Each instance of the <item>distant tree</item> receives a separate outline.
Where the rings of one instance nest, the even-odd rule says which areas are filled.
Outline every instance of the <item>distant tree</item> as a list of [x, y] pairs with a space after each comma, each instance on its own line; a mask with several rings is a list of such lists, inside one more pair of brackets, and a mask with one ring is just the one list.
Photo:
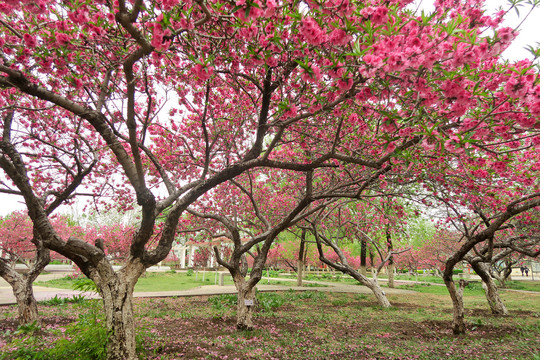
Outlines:
[[[0, 276], [10, 284], [17, 302], [19, 323], [28, 324], [38, 320], [38, 310], [32, 287], [35, 280], [49, 262], [50, 258], [50, 251], [44, 247], [38, 233], [37, 233], [29, 216], [23, 212], [15, 212], [0, 219]], [[71, 225], [66, 217], [56, 216], [51, 219], [53, 228], [62, 238], [66, 239], [73, 235], [80, 236], [82, 229]], [[18, 264], [24, 264], [27, 269], [19, 270], [14, 267]]]

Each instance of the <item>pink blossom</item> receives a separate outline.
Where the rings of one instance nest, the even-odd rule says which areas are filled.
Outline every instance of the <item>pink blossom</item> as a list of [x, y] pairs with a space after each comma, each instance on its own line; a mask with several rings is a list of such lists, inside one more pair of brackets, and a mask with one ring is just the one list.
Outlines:
[[531, 116], [530, 116], [523, 115], [518, 117], [517, 122], [520, 126], [527, 128], [534, 128], [537, 122], [537, 119]]
[[389, 56], [387, 60], [387, 64], [386, 68], [390, 71], [400, 71], [404, 69], [408, 66], [409, 62], [405, 57], [404, 55], [400, 54], [393, 54]]
[[456, 136], [451, 136], [450, 139], [446, 140], [444, 145], [445, 145], [446, 150], [453, 153], [462, 153], [464, 150], [460, 143], [459, 138], [455, 137]]
[[382, 129], [387, 132], [390, 133], [394, 132], [398, 129], [394, 120], [389, 118], [385, 118], [387, 119], [384, 119], [381, 125]]
[[368, 54], [363, 57], [363, 61], [368, 65], [377, 68], [382, 66], [383, 62], [382, 58], [378, 56], [372, 54]]
[[26, 46], [27, 46], [30, 48], [35, 48], [37, 44], [37, 41], [35, 37], [27, 33], [26, 32], [23, 36]]
[[56, 36], [56, 42], [58, 46], [64, 46], [69, 44], [71, 39], [70, 39], [69, 35], [68, 35], [64, 33], [57, 33]]
[[506, 125], [499, 125], [501, 126], [496, 126], [493, 128], [495, 132], [496, 133], [500, 135], [507, 133], [510, 131], [510, 127]]
[[505, 90], [507, 94], [511, 97], [518, 98], [523, 98], [527, 93], [529, 89], [530, 86], [531, 85], [515, 77], [513, 77], [509, 79], [505, 85]]
[[203, 81], [204, 81], [210, 78], [213, 73], [214, 68], [211, 66], [204, 64], [197, 64], [193, 67], [193, 71], [198, 78]]
[[388, 8], [386, 7], [381, 6], [376, 8], [375, 8], [374, 12], [371, 14], [371, 18], [372, 22], [376, 25], [381, 25], [385, 24], [388, 20]]
[[344, 91], [348, 90], [352, 87], [353, 83], [352, 77], [347, 79], [339, 79], [337, 83], [337, 85], [339, 89]]
[[510, 43], [515, 37], [514, 31], [513, 29], [509, 27], [505, 27], [498, 30], [497, 34], [499, 39], [503, 42], [506, 43]]
[[304, 18], [300, 27], [300, 33], [307, 42], [312, 45], [319, 45], [326, 41], [327, 36], [322, 30], [317, 22], [312, 18]]
[[296, 116], [297, 114], [297, 109], [296, 105], [292, 104], [293, 105], [290, 105], [288, 109], [283, 113], [283, 116], [286, 118], [292, 118]]
[[494, 171], [500, 175], [503, 175], [505, 172], [507, 168], [507, 166], [506, 162], [502, 161], [496, 161], [491, 164], [491, 166], [494, 170]]
[[319, 67], [315, 65], [311, 65], [309, 69], [304, 69], [304, 70], [301, 76], [302, 80], [309, 82], [316, 82], [320, 80], [321, 78], [321, 72]]
[[346, 33], [346, 32], [340, 29], [334, 29], [330, 34], [329, 38], [330, 42], [334, 45], [338, 45], [338, 46], [347, 44], [350, 40], [351, 41], [352, 37]]

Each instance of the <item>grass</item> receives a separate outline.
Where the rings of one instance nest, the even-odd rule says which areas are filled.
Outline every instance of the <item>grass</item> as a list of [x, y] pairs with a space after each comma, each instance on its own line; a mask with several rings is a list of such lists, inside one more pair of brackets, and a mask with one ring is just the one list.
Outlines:
[[[505, 292], [500, 295], [510, 311], [509, 317], [491, 316], [481, 289], [474, 286], [465, 291], [465, 303], [468, 332], [466, 336], [454, 336], [451, 331], [451, 302], [447, 294], [437, 292], [446, 287], [415, 285], [421, 292], [388, 296], [394, 308], [384, 309], [378, 306], [372, 294], [344, 294], [310, 291], [294, 292], [258, 293], [254, 319], [255, 329], [251, 331], [239, 331], [235, 330], [236, 295], [204, 297], [151, 298], [133, 300], [140, 359], [292, 359], [435, 359], [537, 359], [540, 348], [540, 294], [525, 295], [513, 292]], [[42, 324], [17, 328], [13, 321], [16, 316], [16, 307], [0, 307], [0, 325], [4, 330], [0, 336], [0, 359], [65, 359], [69, 358], [92, 359], [103, 359], [103, 318], [100, 300], [87, 300], [76, 304], [51, 305], [39, 304]]]
[[[186, 290], [198, 287], [204, 285], [214, 285], [215, 281], [215, 272], [206, 272], [203, 280], [203, 276], [202, 272], [190, 276], [185, 272], [147, 272], [144, 276], [140, 277], [135, 287], [135, 292], [150, 292], [163, 291]], [[64, 289], [73, 289], [77, 281], [72, 278], [67, 276], [62, 278], [48, 281], [39, 281], [35, 282], [36, 286], [50, 287]], [[225, 276], [224, 281], [225, 285], [232, 285], [233, 282], [230, 276]]]
[[521, 290], [530, 291], [536, 291], [540, 292], [540, 281], [525, 280], [521, 281], [517, 281], [513, 280], [515, 281], [507, 281], [505, 285], [507, 289]]
[[[203, 274], [200, 270], [197, 274], [193, 273], [192, 276], [185, 272], [149, 272], [140, 278], [135, 287], [136, 292], [178, 291], [191, 289], [204, 285], [213, 285], [217, 280], [214, 272], [209, 271], [204, 274], [204, 282], [203, 279]], [[419, 284], [410, 284], [397, 286], [401, 288], [409, 289], [426, 293], [439, 294], [448, 294], [445, 286], [431, 285], [444, 283], [441, 278], [433, 276], [418, 276]], [[357, 281], [348, 276], [338, 274], [326, 273], [322, 273], [319, 275], [309, 274], [304, 279], [310, 281], [315, 281], [314, 283], [304, 282], [304, 287], [324, 287], [329, 286], [319, 282], [331, 282], [354, 285], [360, 285]], [[507, 288], [517, 290], [536, 291], [540, 292], [540, 281], [523, 280], [521, 281], [507, 281]], [[67, 277], [43, 282], [35, 282], [35, 286], [41, 286], [68, 289], [73, 289], [76, 284], [73, 278]], [[262, 279], [259, 285], [264, 285], [268, 284], [272, 285], [295, 286], [295, 282], [284, 280], [270, 280]], [[416, 277], [405, 275], [398, 275], [395, 280], [408, 280], [415, 281]], [[467, 287], [466, 291], [471, 291], [472, 287], [476, 287], [478, 291], [482, 292], [479, 281], [477, 281]], [[230, 276], [225, 276], [225, 285], [232, 285], [233, 282]], [[270, 275], [280, 275], [276, 273]], [[380, 283], [384, 286], [385, 282]]]

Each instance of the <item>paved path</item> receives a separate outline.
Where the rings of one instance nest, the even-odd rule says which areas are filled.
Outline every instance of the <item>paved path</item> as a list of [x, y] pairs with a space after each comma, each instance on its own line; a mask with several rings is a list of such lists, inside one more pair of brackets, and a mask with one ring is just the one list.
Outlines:
[[[290, 289], [297, 291], [312, 291], [368, 294], [372, 292], [365, 286], [350, 284], [344, 284], [320, 281], [310, 281], [304, 280], [304, 283], [313, 285], [308, 287], [299, 287], [292, 285], [266, 285], [267, 280], [296, 283], [296, 279], [290, 278], [263, 278], [257, 286], [258, 291], [286, 291]], [[220, 285], [206, 285], [187, 290], [177, 291], [145, 292], [135, 292], [134, 297], [146, 297], [201, 296], [209, 296], [223, 294], [235, 294], [236, 292], [234, 285], [219, 286]], [[34, 286], [34, 294], [37, 301], [47, 300], [55, 297], [68, 298], [82, 294], [89, 298], [99, 298], [98, 294], [66, 289], [62, 289]], [[0, 305], [4, 305], [17, 304], [11, 288], [7, 282], [0, 278]], [[47, 274], [39, 275], [37, 281], [45, 281], [65, 277], [73, 272], [66, 272], [67, 269], [62, 269], [58, 268]], [[411, 290], [383, 288], [383, 291], [387, 294], [410, 294], [415, 292]], [[415, 283], [417, 281], [396, 280], [396, 284]], [[517, 290], [510, 290], [513, 291], [524, 292], [539, 295], [540, 293]], [[153, 271], [162, 271], [167, 270], [164, 267]], [[514, 279], [523, 280], [528, 278], [514, 277]], [[387, 279], [379, 279], [380, 282], [385, 282]], [[312, 284], [319, 284], [324, 285], [317, 287]], [[445, 284], [431, 284], [444, 286]]]
[[[289, 290], [302, 291], [338, 292], [343, 293], [361, 293], [368, 294], [372, 292], [365, 286], [330, 283], [318, 282], [314, 282], [325, 286], [314, 287], [316, 286], [302, 287], [283, 285], [267, 285], [263, 283], [268, 279], [263, 279], [257, 286], [258, 291], [285, 291]], [[237, 292], [234, 285], [227, 285], [223, 286], [215, 285], [206, 285], [186, 290], [178, 291], [144, 292], [135, 292], [133, 297], [146, 298], [150, 297], [197, 296], [208, 296], [224, 294], [236, 294]], [[82, 294], [89, 298], [99, 298], [98, 294], [66, 289], [60, 289], [37, 286], [34, 286], [34, 294], [37, 301], [47, 300], [55, 297], [68, 298]], [[0, 279], [0, 305], [6, 305], [17, 304], [11, 288], [3, 279]], [[69, 273], [63, 273], [59, 272], [39, 276], [37, 281], [45, 281], [66, 276]], [[407, 290], [383, 288], [386, 294], [409, 294], [415, 292]], [[296, 282], [296, 279], [271, 279], [283, 282]], [[315, 283], [311, 281], [303, 281], [306, 283]]]

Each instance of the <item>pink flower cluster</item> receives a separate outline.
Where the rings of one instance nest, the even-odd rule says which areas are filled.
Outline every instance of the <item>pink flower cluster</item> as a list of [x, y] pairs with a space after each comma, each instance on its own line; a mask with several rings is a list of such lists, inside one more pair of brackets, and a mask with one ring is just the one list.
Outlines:
[[163, 29], [161, 24], [158, 22], [162, 19], [162, 15], [156, 20], [159, 20], [153, 24], [153, 36], [151, 44], [156, 50], [162, 52], [167, 50], [172, 40], [167, 38], [172, 35], [170, 29]]
[[237, 0], [236, 5], [242, 7], [234, 13], [239, 19], [246, 22], [255, 19], [262, 17], [271, 17], [275, 13], [277, 5], [275, 0], [267, 0], [264, 8], [259, 0], [255, 0], [248, 6], [246, 6], [246, 0]]
[[360, 13], [363, 17], [368, 18], [372, 21], [373, 24], [377, 25], [381, 25], [385, 24], [388, 20], [388, 8], [383, 6], [380, 6], [375, 8], [373, 7], [367, 7], [363, 9], [362, 9]]
[[330, 34], [329, 38], [330, 42], [334, 45], [341, 46], [346, 44], [352, 40], [352, 36], [348, 35], [344, 30], [340, 29], [334, 29]]
[[16, 10], [20, 10], [22, 5], [29, 11], [35, 14], [39, 14], [45, 11], [48, 0], [29, 1], [13, 0], [4, 0], [0, 2], [0, 13], [4, 13], [8, 14]]
[[320, 68], [316, 65], [311, 65], [309, 69], [304, 69], [304, 70], [301, 76], [302, 80], [308, 82], [318, 82], [321, 78], [322, 77]]
[[307, 42], [312, 45], [319, 45], [323, 43], [327, 40], [327, 36], [324, 31], [320, 28], [319, 24], [312, 18], [308, 17], [303, 19], [300, 28], [300, 33]]
[[193, 71], [198, 78], [203, 81], [204, 81], [210, 78], [213, 74], [214, 69], [213, 66], [210, 66], [206, 64], [197, 64], [193, 67]]

